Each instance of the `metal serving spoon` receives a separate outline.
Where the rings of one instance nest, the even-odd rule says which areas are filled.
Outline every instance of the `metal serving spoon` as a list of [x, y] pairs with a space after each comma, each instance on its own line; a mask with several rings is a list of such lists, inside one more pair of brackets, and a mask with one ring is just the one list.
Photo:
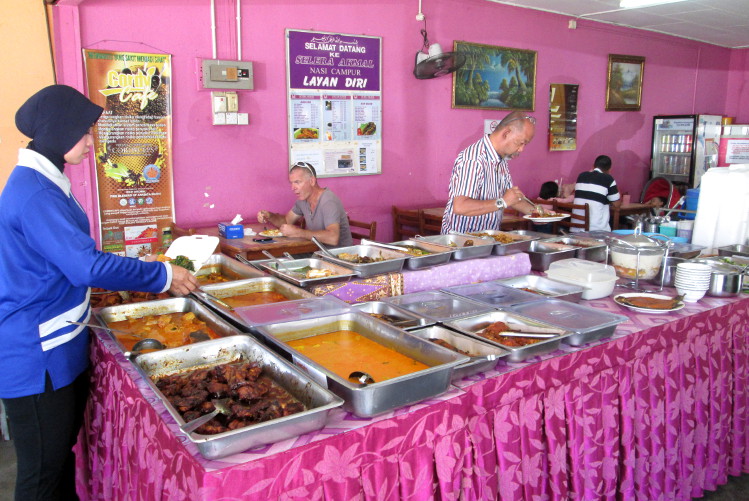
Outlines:
[[311, 239], [325, 255], [331, 258], [338, 259], [340, 259], [336, 255], [329, 251], [326, 246], [323, 245], [316, 237], [312, 237]]
[[230, 399], [224, 398], [225, 399], [212, 400], [215, 409], [211, 412], [186, 423], [182, 425], [181, 430], [186, 433], [190, 433], [204, 424], [208, 422], [220, 413], [226, 415], [231, 415], [231, 410], [228, 406]]
[[362, 387], [376, 383], [373, 377], [367, 373], [362, 371], [353, 371], [348, 377], [348, 381], [353, 383], [358, 384]]

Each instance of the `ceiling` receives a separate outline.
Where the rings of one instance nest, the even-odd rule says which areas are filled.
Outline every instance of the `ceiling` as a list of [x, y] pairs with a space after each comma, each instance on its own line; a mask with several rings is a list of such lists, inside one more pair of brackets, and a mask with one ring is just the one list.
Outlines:
[[745, 0], [687, 0], [648, 7], [623, 9], [619, 7], [619, 0], [488, 0], [497, 3], [561, 14], [578, 19], [584, 19], [651, 31], [730, 48], [749, 48], [749, 2]]

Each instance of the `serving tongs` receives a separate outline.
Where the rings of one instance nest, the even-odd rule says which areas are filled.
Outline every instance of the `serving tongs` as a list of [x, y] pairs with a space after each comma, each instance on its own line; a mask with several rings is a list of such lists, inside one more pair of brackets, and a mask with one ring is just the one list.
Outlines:
[[311, 239], [313, 243], [315, 243], [321, 251], [324, 254], [330, 258], [336, 259], [340, 258], [334, 254], [324, 245], [315, 237], [313, 236]]
[[403, 253], [409, 254], [406, 248], [400, 246], [394, 245], [363, 239], [360, 244], [374, 246], [388, 249]]
[[294, 271], [288, 268], [287, 264], [282, 261], [276, 257], [266, 250], [260, 251], [267, 257], [274, 263], [275, 263], [278, 271], [282, 271], [287, 273], [296, 275], [300, 275], [300, 273]]

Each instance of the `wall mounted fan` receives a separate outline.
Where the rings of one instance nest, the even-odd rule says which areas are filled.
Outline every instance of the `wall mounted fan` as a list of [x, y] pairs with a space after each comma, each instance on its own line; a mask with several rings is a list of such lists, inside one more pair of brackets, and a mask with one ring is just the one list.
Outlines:
[[424, 21], [424, 28], [420, 30], [423, 38], [423, 48], [416, 53], [414, 72], [414, 76], [418, 79], [429, 79], [445, 75], [455, 71], [465, 64], [466, 60], [466, 56], [458, 52], [443, 52], [440, 44], [430, 44], [427, 36], [425, 16], [421, 11], [421, 0], [419, 2], [419, 12], [415, 18], [419, 21]]

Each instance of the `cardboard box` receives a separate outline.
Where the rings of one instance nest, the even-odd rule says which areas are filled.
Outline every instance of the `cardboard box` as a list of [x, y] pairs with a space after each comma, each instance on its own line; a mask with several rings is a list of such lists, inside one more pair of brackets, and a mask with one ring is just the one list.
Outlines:
[[223, 238], [230, 239], [239, 239], [244, 237], [244, 229], [243, 225], [239, 224], [232, 224], [229, 222], [222, 222], [218, 224], [219, 236]]

